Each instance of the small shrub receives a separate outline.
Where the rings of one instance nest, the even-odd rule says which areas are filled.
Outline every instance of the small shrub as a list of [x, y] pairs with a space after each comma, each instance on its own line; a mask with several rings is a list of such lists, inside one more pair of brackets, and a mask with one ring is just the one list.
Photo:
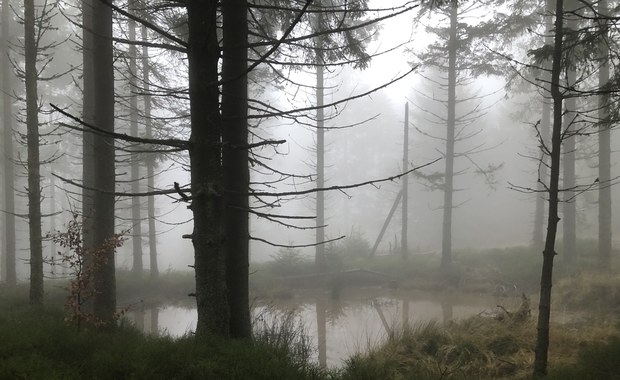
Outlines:
[[107, 263], [107, 252], [114, 251], [122, 245], [124, 241], [123, 234], [117, 234], [107, 240], [92, 252], [82, 246], [83, 240], [83, 225], [75, 212], [72, 219], [68, 224], [66, 232], [57, 232], [48, 236], [57, 244], [64, 249], [58, 253], [62, 265], [68, 269], [70, 278], [68, 287], [69, 295], [65, 304], [67, 315], [64, 320], [68, 323], [75, 324], [79, 331], [84, 323], [99, 327], [105, 324], [92, 313], [84, 309], [85, 305], [96, 293], [93, 283], [94, 275], [99, 268]]

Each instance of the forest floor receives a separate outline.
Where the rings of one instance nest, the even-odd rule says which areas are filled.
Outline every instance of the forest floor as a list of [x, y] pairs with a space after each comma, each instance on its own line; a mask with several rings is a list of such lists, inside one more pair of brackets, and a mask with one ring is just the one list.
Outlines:
[[[191, 335], [178, 338], [143, 334], [130, 324], [123, 322], [116, 328], [105, 331], [89, 328], [78, 329], [64, 321], [65, 312], [55, 304], [33, 309], [21, 298], [0, 289], [0, 378], [5, 379], [282, 379], [369, 380], [394, 379], [528, 379], [532, 370], [535, 322], [532, 318], [512, 318], [519, 313], [506, 314], [505, 318], [474, 317], [445, 325], [431, 322], [406, 327], [392, 333], [383, 345], [350, 357], [339, 369], [323, 369], [312, 361], [309, 341], [301, 335], [301, 330], [277, 329], [258, 332], [255, 341], [226, 341], [214, 339], [199, 344]], [[620, 372], [620, 332], [616, 321], [600, 319], [587, 324], [552, 325], [548, 379], [617, 379]]]
[[[90, 327], [79, 329], [65, 322], [66, 312], [62, 306], [66, 298], [63, 282], [46, 282], [46, 306], [34, 308], [27, 305], [28, 291], [26, 284], [13, 288], [0, 285], [0, 378], [15, 379], [302, 379], [511, 379], [530, 378], [536, 330], [535, 318], [512, 318], [518, 313], [509, 309], [503, 318], [480, 316], [446, 324], [428, 323], [406, 326], [392, 332], [383, 345], [369, 349], [346, 360], [340, 369], [322, 369], [312, 361], [309, 341], [300, 331], [285, 325], [257, 332], [255, 342], [213, 340], [201, 345], [190, 335], [178, 338], [142, 334], [122, 317], [117, 328], [104, 332]], [[620, 379], [620, 331], [617, 316], [620, 309], [620, 277], [615, 274], [596, 272], [590, 244], [585, 243], [575, 263], [569, 264], [558, 260], [555, 273], [554, 308], [589, 311], [588, 317], [577, 322], [552, 325], [549, 358], [549, 379]], [[396, 280], [398, 288], [440, 291], [453, 288], [472, 293], [497, 291], [499, 286], [525, 293], [535, 301], [541, 255], [527, 246], [478, 252], [459, 252], [456, 256], [455, 274], [447, 280], [439, 272], [437, 255], [413, 255], [405, 261], [397, 257], [381, 256], [372, 259], [353, 256], [339, 258], [340, 270], [359, 268], [384, 273]], [[163, 273], [156, 279], [120, 271], [118, 278], [119, 299], [156, 304], [162, 302], [192, 302], [193, 276], [191, 272]], [[310, 273], [312, 265], [294, 260], [290, 262], [272, 262], [253, 266], [251, 280], [255, 293], [267, 297], [292, 291], [277, 287], [282, 273], [297, 274]]]

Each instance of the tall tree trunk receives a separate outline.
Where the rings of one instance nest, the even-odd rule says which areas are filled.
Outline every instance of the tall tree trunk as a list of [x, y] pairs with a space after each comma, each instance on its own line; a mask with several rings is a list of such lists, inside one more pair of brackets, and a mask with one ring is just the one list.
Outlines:
[[2, 75], [3, 130], [4, 182], [3, 181], [4, 197], [4, 272], [6, 285], [16, 285], [17, 281], [16, 268], [15, 227], [15, 206], [14, 183], [15, 172], [13, 146], [14, 142], [13, 133], [13, 116], [12, 81], [11, 64], [8, 58], [8, 43], [10, 36], [10, 25], [11, 19], [9, 15], [11, 8], [8, 0], [2, 0], [2, 49], [1, 53]]
[[[316, 41], [317, 50], [315, 50], [316, 58], [316, 104], [317, 108], [316, 119], [316, 165], [317, 175], [316, 184], [317, 188], [325, 188], [325, 154], [324, 103], [324, 57], [321, 49], [322, 39], [320, 35]], [[321, 191], [316, 193], [316, 229], [315, 266], [317, 272], [323, 272], [327, 271], [327, 264], [325, 254], [325, 193]], [[315, 29], [317, 32], [321, 31], [323, 20], [320, 1], [316, 1], [316, 6], [319, 11], [316, 17], [316, 25]]]
[[221, 119], [219, 111], [218, 62], [220, 54], [217, 32], [217, 2], [198, 0], [187, 0], [187, 7], [189, 31], [188, 48], [190, 107], [191, 117], [191, 132], [189, 149], [192, 197], [191, 207], [194, 218], [194, 226], [192, 237], [195, 255], [196, 297], [198, 317], [195, 336], [201, 338], [211, 335], [230, 336], [230, 311], [227, 298], [225, 257], [223, 253], [222, 206], [223, 199], [221, 157], [220, 149]]
[[[50, 182], [49, 186], [50, 190], [49, 204], [49, 208], [48, 212], [50, 216], [49, 217], [49, 231], [56, 231], [56, 177], [50, 174], [49, 178]], [[49, 245], [49, 256], [52, 260], [52, 265], [56, 266], [54, 260], [57, 256], [57, 247], [56, 243], [52, 240], [48, 241]]]
[[[536, 248], [542, 248], [544, 245], [544, 227], [545, 205], [545, 189], [544, 184], [547, 180], [547, 158], [545, 154], [541, 152], [541, 161], [538, 166], [538, 176], [535, 212], [535, 216], [533, 238], [533, 243]], [[548, 132], [550, 125], [549, 121], [551, 112], [551, 105], [543, 98], [543, 103], [541, 121], [539, 125], [540, 137], [546, 143], [548, 143]]]
[[[545, 201], [546, 197], [544, 184], [546, 183], [548, 174], [548, 160], [546, 154], [541, 151], [541, 161], [538, 166], [538, 174], [536, 203], [533, 241], [534, 247], [542, 249], [544, 246], [544, 231]], [[548, 147], [549, 143], [549, 133], [552, 101], [543, 96], [542, 105], [541, 121], [539, 127], [540, 138]], [[553, 43], [553, 20], [552, 15], [554, 11], [554, 0], [546, 0], [545, 7], [545, 44], [550, 45]], [[543, 74], [544, 82], [542, 85], [545, 90], [544, 93], [550, 93], [549, 85], [551, 76], [547, 70]], [[550, 63], [545, 60], [545, 68], [550, 70]]]
[[[576, 184], [575, 169], [575, 158], [576, 140], [573, 134], [575, 130], [576, 108], [577, 106], [575, 97], [568, 97], [564, 102], [564, 106], [566, 111], [564, 115], [564, 128], [567, 135], [564, 140], [564, 150], [562, 166], [563, 170], [563, 239], [564, 258], [568, 262], [574, 262], [576, 254], [576, 203], [574, 199], [575, 193], [574, 189]], [[575, 85], [576, 77], [575, 67], [567, 67], [567, 88], [571, 88]], [[566, 20], [565, 29], [575, 31], [577, 28], [577, 15], [570, 15]], [[567, 3], [567, 12], [575, 11], [579, 6], [575, 0], [569, 0]]]
[[38, 76], [36, 64], [37, 58], [37, 47], [35, 25], [35, 13], [34, 0], [24, 0], [24, 30], [25, 64], [26, 108], [28, 185], [28, 213], [30, 256], [30, 303], [34, 305], [41, 305], [43, 301], [43, 264], [41, 218], [41, 198], [39, 141], [38, 98], [37, 90]]
[[[324, 117], [324, 69], [321, 62], [317, 60], [316, 77], [317, 117], [316, 144], [316, 163], [317, 175], [316, 184], [317, 188], [325, 188], [325, 140]], [[321, 191], [316, 193], [316, 235], [315, 258], [316, 272], [323, 272], [327, 271], [327, 264], [325, 254], [325, 193]]]
[[[141, 274], [143, 270], [142, 230], [140, 197], [132, 197], [131, 202], [131, 217], [133, 226], [132, 231], [132, 240], [133, 262], [132, 271], [137, 274]], [[129, 96], [130, 118], [130, 134], [133, 136], [138, 136], [138, 102], [136, 80], [138, 74], [137, 69], [137, 47], [133, 44], [129, 46], [129, 86], [130, 92]], [[130, 160], [131, 191], [137, 194], [140, 190], [140, 162], [138, 154], [132, 154]], [[128, 22], [128, 36], [130, 41], [136, 41], [136, 22], [131, 19]], [[129, 0], [128, 7], [130, 12], [135, 13], [136, 7], [136, 0]]]
[[[147, 45], [142, 47], [142, 63], [143, 85], [145, 94], [143, 98], [144, 103], [145, 131], [146, 138], [153, 138], [152, 125], [152, 107], [150, 91], [150, 76], [149, 53]], [[149, 253], [150, 263], [150, 273], [151, 277], [157, 277], [159, 273], [157, 255], [157, 238], [155, 222], [155, 196], [148, 196], [147, 200]], [[149, 191], [153, 191], [155, 186], [154, 181], [155, 153], [150, 153], [146, 160], [147, 182], [147, 187]], [[148, 41], [148, 29], [143, 25], [141, 29], [142, 41]]]
[[553, 109], [553, 120], [551, 148], [549, 187], [549, 210], [547, 232], [543, 254], [543, 263], [541, 275], [539, 310], [537, 325], [537, 338], [535, 350], [534, 376], [544, 376], [547, 370], [549, 339], [549, 329], [551, 305], [551, 293], [554, 255], [555, 256], [555, 243], [559, 219], [558, 215], [560, 162], [562, 141], [561, 137], [562, 131], [562, 116], [563, 110], [562, 106], [563, 98], [560, 87], [563, 29], [563, 0], [556, 0], [555, 21], [555, 31], [552, 66], [551, 93], [554, 104]]
[[[404, 176], [402, 179], [402, 215], [401, 238], [401, 254], [403, 259], [408, 258], [408, 235], [407, 237], [408, 229], [408, 176]], [[407, 102], [405, 106], [404, 134], [403, 141], [403, 164], [402, 168], [403, 172], [407, 171], [409, 167], [408, 159], [409, 141], [409, 107]]]
[[[114, 139], [108, 136], [97, 135], [94, 141], [94, 188], [98, 190], [94, 195], [93, 204], [93, 225], [97, 227], [92, 230], [94, 245], [98, 251], [94, 274], [94, 286], [93, 311], [98, 318], [107, 323], [113, 321], [116, 310], [115, 250], [109, 243], [110, 239], [114, 239], [115, 225], [115, 199], [113, 194], [115, 187], [115, 162]], [[94, 122], [97, 127], [108, 132], [114, 132], [114, 84], [113, 61], [112, 28], [112, 9], [100, 1], [92, 2], [93, 20], [92, 46], [90, 50], [93, 54], [94, 89]]]
[[450, 33], [448, 45], [448, 106], [447, 125], [444, 184], [443, 222], [442, 239], [442, 246], [441, 269], [444, 274], [450, 274], [452, 265], [452, 225], [454, 164], [455, 129], [456, 117], [456, 58], [458, 46], [457, 25], [458, 27], [458, 4], [457, 0], [452, 0], [450, 8]]
[[247, 15], [248, 5], [246, 0], [229, 0], [222, 3], [223, 46], [222, 69], [222, 121], [223, 147], [222, 156], [225, 197], [224, 222], [224, 253], [226, 257], [228, 300], [230, 308], [230, 335], [235, 338], [251, 338], [251, 325], [249, 303], [249, 199], [247, 194], [249, 190], [248, 129], [248, 105], [247, 62], [248, 58], [247, 45], [248, 28]]
[[[95, 250], [93, 225], [94, 219], [94, 200], [95, 194], [94, 189], [95, 174], [94, 170], [95, 160], [94, 153], [95, 135], [85, 130], [82, 134], [82, 181], [83, 185], [82, 192], [82, 222], [83, 226], [82, 239], [82, 245], [85, 250], [84, 263], [85, 268], [93, 268], [92, 254]], [[82, 49], [83, 71], [82, 117], [85, 122], [94, 125], [95, 85], [95, 75], [93, 63], [94, 46], [93, 35], [93, 4], [98, 0], [83, 0], [82, 5], [82, 21], [83, 25], [82, 36], [83, 45]], [[92, 299], [88, 299], [85, 306], [92, 310]], [[88, 284], [90, 288], [94, 284]]]
[[[599, 239], [599, 265], [602, 270], [608, 270], [611, 266], [612, 234], [612, 207], [611, 184], [611, 134], [609, 120], [609, 95], [599, 95], [599, 132], [598, 136], [599, 150], [599, 196], [598, 203], [599, 213], [598, 217]], [[599, 72], [599, 88], [605, 88], [610, 78], [608, 40], [608, 21], [603, 19], [599, 21], [601, 30], [601, 54], [602, 62]], [[608, 4], [607, 0], [600, 0], [598, 4], [598, 11], [599, 15], [608, 16]]]

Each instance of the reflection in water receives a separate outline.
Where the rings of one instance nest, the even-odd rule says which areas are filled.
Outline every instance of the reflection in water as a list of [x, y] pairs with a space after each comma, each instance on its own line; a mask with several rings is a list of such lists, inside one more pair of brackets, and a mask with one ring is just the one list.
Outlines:
[[159, 334], [159, 307], [152, 307], [150, 310], [150, 333], [153, 334]]
[[[491, 311], [498, 300], [476, 297], [466, 301], [461, 297], [445, 295], [441, 297], [431, 294], [412, 293], [395, 296], [345, 295], [335, 301], [327, 293], [309, 299], [275, 300], [254, 307], [253, 316], [263, 318], [280, 318], [290, 312], [294, 312], [317, 349], [315, 358], [321, 365], [331, 367], [340, 366], [345, 359], [358, 352], [364, 352], [384, 341], [391, 332], [403, 326], [410, 326], [435, 320], [447, 322], [475, 315], [485, 310]], [[196, 309], [174, 306], [161, 306], [144, 310], [133, 310], [128, 313], [128, 317], [144, 330], [149, 326], [148, 332], [180, 336], [191, 333], [195, 328], [197, 315]]]
[[145, 316], [146, 314], [145, 309], [143, 305], [141, 305], [134, 311], [133, 316], [133, 321], [136, 327], [137, 328], [141, 331], [145, 331], [145, 323], [144, 325], [145, 320]]
[[[197, 313], [195, 308], [188, 308], [168, 305], [164, 306], [148, 308], [149, 314], [149, 318], [148, 325], [145, 323], [146, 315], [146, 308], [142, 307], [136, 307], [132, 309], [126, 314], [128, 318], [137, 328], [146, 333], [165, 335], [169, 335], [175, 337], [183, 336], [194, 331], [197, 317]], [[149, 326], [148, 331], [146, 325]]]
[[318, 356], [318, 361], [320, 366], [327, 367], [327, 337], [326, 330], [327, 320], [326, 313], [327, 309], [325, 300], [321, 297], [317, 297], [316, 304], [315, 309], [316, 307], [317, 334]]
[[452, 301], [450, 300], [444, 299], [442, 300], [441, 301], [441, 306], [443, 319], [443, 323], [447, 323], [453, 321], [454, 319], [453, 314], [453, 309], [454, 305]]
[[403, 329], [408, 329], [409, 327], [409, 300], [405, 297], [403, 297], [402, 302], [402, 323]]

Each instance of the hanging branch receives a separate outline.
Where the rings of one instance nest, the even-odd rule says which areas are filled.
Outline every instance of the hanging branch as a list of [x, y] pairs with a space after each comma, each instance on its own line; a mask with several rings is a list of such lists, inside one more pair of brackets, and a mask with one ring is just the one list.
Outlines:
[[101, 135], [113, 137], [113, 138], [129, 142], [133, 142], [168, 146], [182, 150], [186, 150], [191, 147], [191, 143], [188, 141], [176, 139], [162, 139], [142, 138], [114, 132], [106, 131], [92, 125], [73, 115], [50, 103], [50, 105], [54, 110], [88, 128], [89, 129], [84, 129], [61, 122], [60, 125], [74, 130], [95, 133]]

